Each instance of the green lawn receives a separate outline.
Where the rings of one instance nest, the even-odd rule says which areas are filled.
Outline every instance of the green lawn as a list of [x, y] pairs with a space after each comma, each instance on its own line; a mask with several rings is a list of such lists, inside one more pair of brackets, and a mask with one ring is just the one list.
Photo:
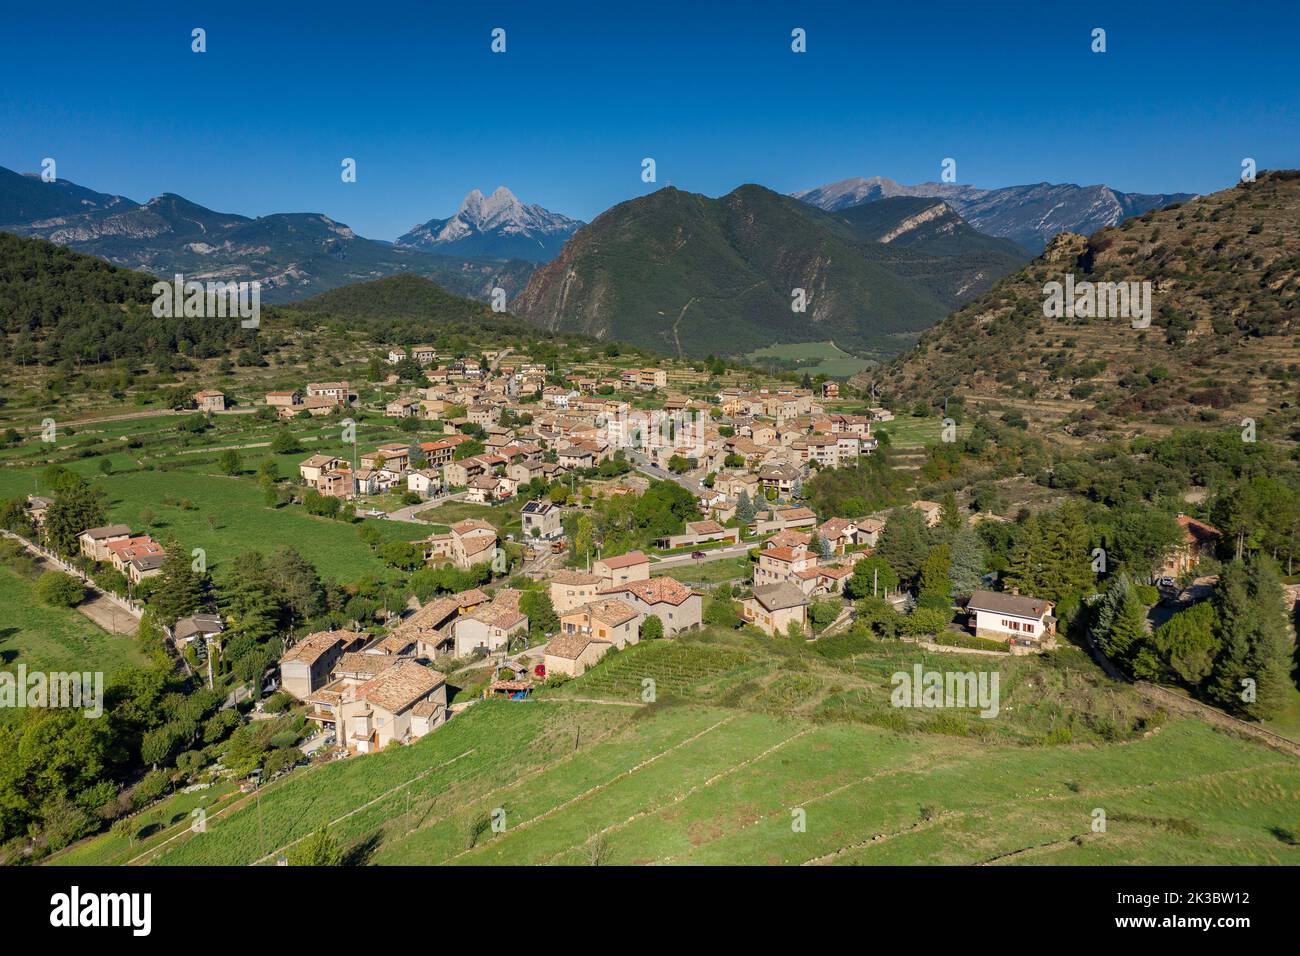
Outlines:
[[[75, 609], [47, 607], [36, 600], [31, 582], [6, 567], [0, 566], [0, 608], [5, 609], [0, 625], [0, 660], [4, 670], [13, 672], [20, 663], [30, 671], [53, 671], [104, 672], [106, 683], [116, 671], [144, 662], [133, 637], [114, 636], [104, 631]], [[0, 709], [0, 720], [18, 719], [19, 711]]]

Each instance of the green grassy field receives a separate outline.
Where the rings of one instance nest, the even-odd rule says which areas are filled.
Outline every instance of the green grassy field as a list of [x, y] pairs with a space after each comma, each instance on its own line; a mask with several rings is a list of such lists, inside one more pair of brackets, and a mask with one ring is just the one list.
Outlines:
[[[889, 435], [892, 447], [908, 447], [939, 443], [941, 439], [942, 419], [935, 417], [918, 418], [903, 414], [892, 421], [873, 426], [873, 433], [885, 432]], [[957, 435], [962, 438], [970, 431], [970, 425], [957, 425]]]
[[471, 518], [483, 520], [495, 526], [500, 534], [513, 533], [518, 539], [522, 533], [522, 524], [520, 513], [525, 502], [517, 497], [499, 505], [487, 505], [463, 501], [449, 501], [432, 508], [416, 513], [423, 520], [448, 525]]
[[[386, 574], [386, 567], [358, 539], [356, 525], [309, 515], [298, 505], [268, 508], [253, 476], [263, 459], [274, 459], [281, 476], [297, 481], [297, 463], [313, 453], [352, 454], [341, 441], [337, 422], [294, 422], [288, 427], [302, 443], [303, 451], [274, 456], [268, 443], [284, 425], [258, 421], [249, 416], [218, 416], [212, 429], [200, 436], [183, 435], [175, 429], [180, 416], [165, 415], [82, 427], [48, 448], [51, 459], [99, 484], [108, 494], [108, 520], [124, 522], [161, 540], [173, 535], [187, 548], [204, 548], [211, 570], [249, 550], [272, 551], [287, 544], [296, 547], [325, 576], [348, 582], [366, 573]], [[47, 460], [36, 458], [42, 447], [28, 442], [0, 453], [0, 497], [11, 498], [42, 490], [40, 480]], [[372, 521], [383, 537], [416, 541], [436, 529], [407, 522]], [[362, 422], [357, 429], [362, 451], [399, 435], [381, 419]], [[238, 478], [220, 474], [215, 462], [219, 447], [251, 445], [241, 448], [242, 469]], [[104, 476], [98, 468], [102, 458], [112, 462], [113, 472]], [[141, 448], [129, 449], [123, 439], [142, 441]], [[76, 457], [91, 450], [94, 457]]]
[[[34, 595], [32, 583], [6, 567], [0, 566], [0, 608], [5, 609], [0, 622], [0, 666], [11, 673], [21, 663], [30, 671], [53, 671], [104, 672], [106, 682], [117, 671], [144, 661], [133, 638], [114, 636], [104, 631], [75, 609], [54, 608], [41, 604]], [[21, 711], [0, 708], [0, 720], [20, 719]]]
[[748, 578], [752, 575], [753, 563], [743, 555], [738, 557], [688, 564], [668, 569], [663, 573], [683, 583], [701, 587], [712, 587], [722, 582]]
[[874, 365], [872, 361], [854, 356], [837, 347], [832, 341], [820, 342], [796, 343], [769, 346], [749, 353], [745, 359], [761, 364], [763, 359], [792, 360], [798, 363], [797, 372], [813, 375], [823, 374], [833, 378], [846, 378]]
[[[1300, 864], [1300, 852], [1285, 836], [1300, 831], [1300, 770], [1294, 759], [1190, 720], [1169, 721], [1122, 687], [1099, 679], [1077, 656], [997, 662], [1004, 675], [1002, 717], [907, 712], [889, 708], [886, 674], [920, 660], [928, 667], [988, 669], [988, 660], [891, 647], [832, 662], [805, 649], [736, 637], [656, 643], [613, 655], [583, 677], [525, 702], [481, 702], [414, 745], [295, 773], [262, 793], [262, 840], [251, 805], [211, 819], [207, 833], [184, 835], [156, 858], [158, 863], [200, 865], [265, 863], [323, 824], [358, 863], [393, 864], [1037, 863], [1220, 864]], [[1047, 726], [1078, 726], [1073, 743], [1045, 742], [1040, 733]], [[637, 707], [646, 676], [656, 681], [656, 704]], [[895, 729], [872, 723], [873, 707], [900, 718]], [[855, 710], [839, 703], [847, 693], [872, 699]], [[1092, 828], [1096, 809], [1105, 811], [1105, 833]], [[975, 723], [1002, 725], [978, 733]]]

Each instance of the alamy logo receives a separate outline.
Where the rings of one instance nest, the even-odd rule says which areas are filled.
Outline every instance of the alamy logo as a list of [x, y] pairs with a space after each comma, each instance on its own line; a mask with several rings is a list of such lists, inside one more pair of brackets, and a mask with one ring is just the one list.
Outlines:
[[214, 318], [240, 317], [242, 328], [257, 329], [260, 325], [260, 282], [185, 281], [183, 274], [176, 274], [172, 283], [160, 281], [151, 287], [155, 298], [152, 308], [153, 316], [160, 318], [177, 318], [181, 317]]
[[53, 708], [82, 709], [84, 718], [91, 719], [103, 716], [104, 672], [28, 672], [24, 664], [18, 664], [16, 673], [0, 672], [0, 708]]
[[891, 705], [897, 707], [936, 709], [949, 708], [980, 708], [980, 718], [992, 718], [998, 715], [1000, 707], [1000, 672], [924, 671], [921, 663], [916, 663], [911, 674], [902, 671], [894, 673], [891, 679], [894, 689], [891, 694]]
[[1152, 285], [1150, 281], [1110, 282], [1075, 282], [1073, 274], [1066, 274], [1064, 283], [1052, 281], [1043, 286], [1044, 301], [1042, 314], [1047, 318], [1097, 317], [1102, 318], [1130, 318], [1134, 329], [1148, 328], [1151, 323]]
[[136, 937], [148, 936], [151, 931], [151, 909], [152, 899], [150, 893], [81, 893], [78, 886], [73, 885], [69, 893], [56, 893], [51, 898], [50, 924], [54, 927], [65, 928], [90, 927], [130, 927]]

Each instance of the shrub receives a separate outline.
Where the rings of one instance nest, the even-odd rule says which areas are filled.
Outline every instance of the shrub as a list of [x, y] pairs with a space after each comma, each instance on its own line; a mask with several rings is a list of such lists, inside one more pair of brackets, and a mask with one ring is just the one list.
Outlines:
[[85, 598], [85, 587], [80, 580], [64, 573], [55, 571], [47, 571], [40, 576], [35, 586], [36, 596], [47, 606], [73, 608]]

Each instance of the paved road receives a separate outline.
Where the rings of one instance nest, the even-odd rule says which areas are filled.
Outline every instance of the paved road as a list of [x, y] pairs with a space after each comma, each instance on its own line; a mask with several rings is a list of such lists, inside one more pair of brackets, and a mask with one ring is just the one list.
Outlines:
[[644, 455], [638, 452], [627, 450], [627, 457], [636, 467], [639, 472], [655, 479], [672, 481], [680, 485], [694, 495], [699, 496], [703, 490], [697, 480], [683, 475], [677, 475], [652, 465]]

